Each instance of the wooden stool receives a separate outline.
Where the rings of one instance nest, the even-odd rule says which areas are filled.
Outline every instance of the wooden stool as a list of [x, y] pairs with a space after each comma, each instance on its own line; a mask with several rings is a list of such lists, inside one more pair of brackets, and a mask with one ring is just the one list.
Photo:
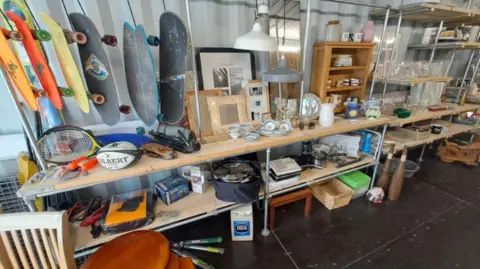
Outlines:
[[270, 200], [269, 207], [269, 217], [270, 219], [269, 224], [269, 228], [273, 230], [275, 225], [275, 209], [280, 206], [288, 204], [300, 200], [305, 199], [304, 216], [306, 217], [310, 216], [312, 196], [312, 192], [310, 188], [306, 188], [297, 191], [286, 194], [281, 196], [275, 197]]

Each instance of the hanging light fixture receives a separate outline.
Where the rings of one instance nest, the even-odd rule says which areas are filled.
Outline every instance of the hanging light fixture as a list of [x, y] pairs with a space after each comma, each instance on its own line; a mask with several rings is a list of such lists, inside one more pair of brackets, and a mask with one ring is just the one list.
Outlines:
[[287, 61], [283, 55], [277, 62], [277, 66], [269, 71], [262, 74], [262, 81], [267, 82], [281, 83], [288, 82], [300, 82], [304, 79], [302, 73], [296, 71], [288, 66]]
[[257, 10], [255, 22], [252, 31], [247, 33], [240, 36], [235, 40], [234, 47], [236, 49], [240, 49], [258, 51], [262, 51], [273, 52], [278, 50], [278, 45], [275, 39], [262, 31], [261, 28], [261, 21], [267, 21], [269, 17], [269, 10], [267, 5], [257, 5]]

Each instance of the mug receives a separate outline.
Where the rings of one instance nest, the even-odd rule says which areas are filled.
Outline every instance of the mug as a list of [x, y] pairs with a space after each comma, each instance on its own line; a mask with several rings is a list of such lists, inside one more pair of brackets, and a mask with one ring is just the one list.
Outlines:
[[350, 85], [353, 86], [359, 86], [363, 81], [363, 80], [355, 78], [351, 78], [350, 81]]
[[349, 86], [350, 84], [350, 80], [348, 79], [343, 79], [343, 86]]
[[353, 42], [360, 42], [362, 41], [363, 33], [353, 33], [353, 39], [352, 37]]
[[350, 34], [349, 32], [345, 32], [343, 33], [342, 33], [341, 37], [341, 41], [344, 42], [349, 42], [350, 40]]
[[438, 124], [432, 124], [431, 127], [431, 133], [436, 134], [440, 134], [444, 132], [448, 131], [448, 127], [443, 126]]

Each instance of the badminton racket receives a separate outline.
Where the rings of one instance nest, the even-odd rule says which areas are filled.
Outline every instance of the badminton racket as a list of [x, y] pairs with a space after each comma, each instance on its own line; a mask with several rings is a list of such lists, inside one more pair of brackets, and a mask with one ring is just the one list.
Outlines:
[[41, 153], [46, 162], [59, 165], [66, 165], [80, 157], [89, 157], [95, 154], [100, 147], [100, 144], [92, 134], [81, 128], [73, 126], [59, 126], [47, 130], [38, 140], [38, 145]]

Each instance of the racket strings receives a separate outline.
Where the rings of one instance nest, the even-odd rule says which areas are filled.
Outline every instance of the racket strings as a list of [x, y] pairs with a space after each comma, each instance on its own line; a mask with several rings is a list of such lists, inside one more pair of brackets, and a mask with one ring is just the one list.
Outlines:
[[39, 147], [42, 154], [48, 163], [49, 162], [59, 164], [66, 164], [83, 156], [90, 156], [95, 149], [96, 145], [92, 138], [82, 131], [72, 130], [59, 130], [49, 134], [39, 141]]

